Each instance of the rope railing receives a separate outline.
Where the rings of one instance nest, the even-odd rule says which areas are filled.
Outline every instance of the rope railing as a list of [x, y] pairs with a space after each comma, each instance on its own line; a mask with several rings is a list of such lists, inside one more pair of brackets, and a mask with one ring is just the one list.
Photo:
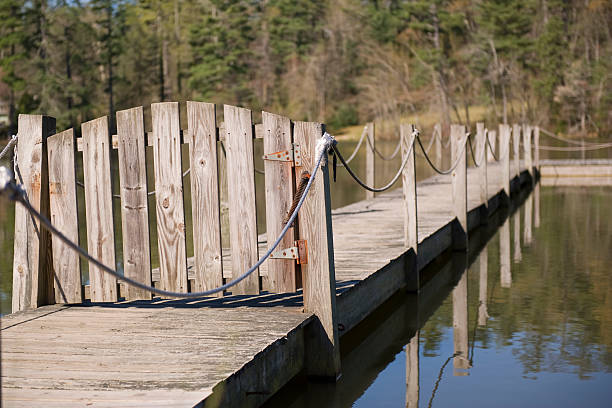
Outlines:
[[[428, 144], [426, 151], [428, 154], [433, 144], [436, 139], [436, 138], [440, 138], [440, 136], [439, 132], [437, 128], [434, 128], [434, 130]], [[423, 153], [419, 153], [417, 150], [416, 154], [420, 157], [424, 157]]]
[[[433, 170], [437, 173], [441, 175], [447, 175], [454, 171], [457, 166], [462, 159], [462, 155], [465, 150], [467, 143], [465, 139], [463, 142], [463, 145], [459, 154], [456, 160], [448, 170], [441, 170], [436, 166], [435, 166], [430, 158], [426, 152], [418, 134], [416, 138], [419, 145], [424, 154], [425, 159]], [[467, 134], [466, 139], [469, 139], [469, 134]]]
[[[489, 147], [489, 150], [491, 154], [495, 161], [500, 161], [500, 158], [496, 156], [496, 155], [487, 133], [486, 142]], [[488, 130], [487, 131], [488, 133]]]
[[566, 143], [573, 144], [581, 146], [584, 144], [585, 145], [598, 145], [602, 143], [596, 143], [585, 141], [579, 141], [573, 140], [559, 136], [554, 133], [547, 130], [543, 128], [540, 128], [540, 131], [546, 135], [552, 138]]
[[372, 142], [368, 136], [367, 141], [367, 142], [371, 150], [375, 152], [382, 160], [387, 161], [393, 160], [397, 155], [399, 152], [401, 148], [401, 137], [398, 141], [397, 145], [394, 151], [390, 156], [386, 156], [381, 153], [376, 147], [372, 145]]
[[583, 147], [574, 146], [568, 147], [562, 147], [542, 145], [538, 146], [540, 150], [551, 151], [567, 151], [571, 152], [580, 151], [590, 151], [609, 148], [612, 148], [612, 143], [605, 143], [605, 144], [585, 146]]
[[25, 191], [21, 185], [16, 184], [12, 172], [6, 167], [0, 167], [0, 193], [8, 195], [9, 199], [20, 204], [35, 218], [39, 220], [40, 224], [83, 258], [91, 263], [106, 273], [127, 284], [161, 296], [179, 298], [197, 298], [211, 295], [225, 290], [235, 285], [253, 273], [272, 253], [276, 249], [287, 232], [292, 226], [312, 186], [319, 168], [329, 149], [335, 147], [336, 141], [329, 133], [325, 133], [317, 143], [316, 154], [316, 162], [310, 178], [299, 201], [290, 217], [274, 243], [260, 259], [244, 273], [226, 284], [208, 290], [188, 293], [169, 291], [153, 287], [124, 276], [92, 256], [84, 249], [63, 234], [44, 216], [35, 209], [26, 198]]
[[[473, 146], [471, 138], [471, 135], [468, 133], [467, 137], [471, 154], [475, 167], [479, 167], [482, 165], [483, 161], [484, 153], [486, 152], [486, 148], [482, 150], [481, 157], [479, 161], [476, 160], [476, 156], [474, 152]], [[485, 138], [488, 138], [487, 134], [487, 130], [485, 128]]]
[[[353, 160], [357, 153], [367, 133], [368, 126], [366, 125], [365, 125], [362, 131], [362, 133], [358, 142], [355, 148], [351, 154], [347, 160], [346, 158], [346, 163], [350, 163]], [[345, 166], [341, 164], [337, 165], [340, 167], [344, 167]]]
[[[379, 188], [373, 186], [369, 186], [358, 177], [355, 172], [351, 169], [339, 150], [336, 145], [332, 145], [332, 149], [346, 169], [349, 174], [353, 179], [356, 182], [363, 188], [369, 191], [374, 192], [382, 192], [387, 190], [395, 184], [399, 178], [408, 161], [414, 145], [414, 141], [410, 146], [407, 154], [395, 175], [394, 176], [391, 181], [384, 186]], [[419, 133], [417, 129], [414, 129], [413, 133], [417, 138]], [[400, 140], [400, 148], [401, 146], [401, 138]]]
[[0, 153], [0, 159], [1, 161], [15, 145], [16, 145], [18, 136], [16, 135], [12, 135], [11, 138], [7, 144]]

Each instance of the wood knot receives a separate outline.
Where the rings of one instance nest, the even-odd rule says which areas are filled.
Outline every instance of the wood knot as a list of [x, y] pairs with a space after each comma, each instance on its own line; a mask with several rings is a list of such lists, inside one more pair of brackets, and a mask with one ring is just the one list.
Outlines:
[[169, 206], [169, 200], [166, 196], [166, 199], [165, 197], [162, 203], [162, 206], [167, 209]]

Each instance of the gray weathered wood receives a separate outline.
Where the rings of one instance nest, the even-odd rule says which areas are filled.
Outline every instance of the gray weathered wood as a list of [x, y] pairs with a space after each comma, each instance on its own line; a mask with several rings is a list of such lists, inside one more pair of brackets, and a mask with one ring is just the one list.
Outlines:
[[406, 408], [418, 408], [419, 394], [419, 332], [417, 331], [406, 346], [405, 352], [406, 356]]
[[484, 211], [481, 217], [481, 222], [486, 222], [488, 216], [487, 214], [488, 198], [487, 162], [487, 155], [486, 155], [488, 147], [486, 143], [486, 139], [487, 135], [485, 131], [484, 123], [480, 122], [477, 123], [476, 146], [475, 152], [477, 161], [479, 161], [479, 166], [476, 171], [477, 173], [477, 182], [479, 186], [479, 194], [480, 201], [484, 208]]
[[[53, 303], [54, 299], [53, 278], [53, 266], [51, 256], [51, 236], [46, 230], [41, 231], [39, 223], [22, 207], [18, 204], [15, 208], [15, 226], [13, 272], [12, 311], [14, 312]], [[18, 131], [17, 157], [15, 163], [15, 176], [17, 183], [23, 186], [28, 200], [32, 206], [44, 215], [49, 217], [48, 167], [47, 160], [47, 137], [55, 132], [55, 119], [47, 116], [19, 114]]]
[[402, 162], [407, 161], [402, 173], [402, 177], [404, 200], [404, 237], [406, 249], [413, 249], [417, 254], [418, 238], [417, 210], [416, 172], [415, 155], [415, 136], [412, 131], [414, 125], [402, 124], [400, 127], [400, 132], [402, 147]]
[[[226, 132], [227, 171], [230, 232], [230, 237], [232, 253], [232, 277], [236, 278], [246, 272], [258, 259], [257, 230], [255, 192], [255, 180], [253, 150], [252, 119], [251, 110], [228, 105], [224, 105], [224, 116]], [[232, 288], [232, 294], [259, 294], [259, 271], [256, 271]]]
[[521, 226], [520, 217], [520, 209], [517, 209], [515, 213], [511, 216], [514, 227], [513, 241], [514, 243], [513, 261], [516, 263], [520, 262], [522, 258], [521, 243], [521, 235], [520, 230]]
[[506, 288], [511, 287], [512, 280], [511, 269], [511, 263], [510, 259], [511, 255], [510, 244], [510, 218], [508, 217], [503, 223], [500, 229], [500, 283], [501, 287]]
[[[118, 152], [118, 157], [120, 180], [121, 211], [124, 275], [146, 285], [151, 286], [151, 267], [147, 189], [147, 178], [146, 171], [144, 119], [142, 106], [117, 112]], [[151, 299], [151, 293], [128, 284], [126, 296], [126, 300]]]
[[539, 171], [540, 167], [540, 157], [539, 140], [540, 130], [539, 126], [536, 126], [534, 132], [533, 140], [534, 146], [534, 164], [535, 168]]
[[[193, 231], [195, 280], [193, 291], [201, 291], [210, 289], [223, 285], [220, 213], [218, 171], [218, 157], [216, 135], [216, 117], [214, 104], [198, 102], [187, 102], [187, 110], [188, 126], [190, 130], [190, 157]], [[218, 296], [222, 296], [222, 292], [218, 292]]]
[[[83, 144], [83, 163], [84, 177], [88, 252], [95, 258], [114, 270], [116, 263], [113, 212], [112, 183], [110, 161], [110, 135], [108, 125], [108, 117], [105, 116], [82, 124]], [[95, 302], [113, 302], [118, 300], [117, 282], [115, 278], [89, 262], [89, 273], [91, 289], [91, 299]]]
[[487, 247], [486, 245], [481, 251], [479, 255], [479, 295], [478, 318], [478, 326], [486, 326], [487, 320], [489, 316], [487, 309], [487, 297], [488, 267], [488, 254]]
[[[340, 371], [340, 361], [336, 306], [334, 255], [328, 171], [328, 165], [321, 168], [299, 213], [300, 239], [307, 240], [308, 250], [308, 265], [302, 265], [304, 306], [306, 311], [316, 315], [320, 324], [307, 335], [307, 373], [310, 375], [336, 378]], [[297, 121], [294, 125], [294, 142], [301, 146], [302, 152], [303, 167], [310, 170], [315, 166], [316, 145], [322, 134], [322, 124]]]
[[[49, 173], [50, 219], [54, 226], [73, 242], [79, 242], [79, 221], [77, 205], [74, 134], [74, 130], [70, 129], [47, 138]], [[55, 295], [55, 303], [79, 303], [83, 301], [81, 273], [79, 257], [77, 252], [65, 245], [58, 237], [53, 236], [52, 241]]]
[[458, 283], [455, 287], [452, 292], [453, 320], [453, 330], [454, 350], [453, 365], [454, 369], [453, 376], [464, 376], [469, 374], [465, 371], [471, 367], [468, 352], [469, 343], [468, 338], [468, 293], [467, 270], [463, 273]]
[[179, 105], [175, 102], [151, 104], [154, 145], [153, 144], [156, 202], [158, 248], [160, 267], [160, 288], [172, 291], [184, 292], [188, 291], [184, 212], [179, 113]]
[[523, 148], [524, 160], [526, 168], [529, 173], [532, 177], [532, 183], [533, 181], [533, 172], [532, 153], [532, 149], [531, 145], [532, 141], [532, 127], [528, 125], [523, 125]]
[[499, 158], [501, 163], [502, 169], [502, 179], [504, 191], [508, 199], [510, 196], [510, 181], [511, 177], [510, 168], [510, 129], [509, 125], [505, 124], [500, 124], [499, 127]]
[[[294, 190], [294, 177], [298, 177], [298, 184], [302, 171], [311, 171], [302, 166], [298, 168], [294, 174], [292, 163], [287, 162], [264, 160], [266, 209], [266, 229], [268, 249], [275, 242], [284, 226], [283, 220], [290, 209], [293, 200]], [[262, 118], [264, 133], [263, 143], [264, 155], [292, 149], [292, 143], [291, 124], [289, 118], [266, 112], [262, 112]], [[296, 268], [296, 261], [291, 259], [269, 259], [267, 267], [271, 291], [278, 293], [293, 292], [297, 291]], [[293, 228], [287, 232], [277, 249], [283, 249], [293, 247], [295, 238]]]
[[499, 154], [496, 149], [497, 143], [497, 131], [495, 130], [490, 130], [488, 133], [489, 142], [490, 146], [491, 147], [487, 146], [487, 155], [488, 159], [486, 159], [490, 162], [495, 161], [495, 159], [494, 155], [495, 153], [499, 159]]
[[530, 246], [532, 242], [532, 234], [533, 212], [533, 194], [529, 194], [525, 201], [524, 208], [524, 243], [526, 246]]
[[534, 193], [534, 226], [535, 228], [539, 228], [540, 224], [540, 184], [539, 182], [535, 185], [533, 195]]
[[[375, 146], [375, 127], [374, 122], [367, 123], [367, 134], [368, 142], [366, 148], [366, 184], [370, 186], [375, 186], [375, 154], [374, 150]], [[366, 199], [374, 198], [375, 193], [366, 189]]]
[[512, 130], [513, 163], [511, 175], [512, 175], [512, 178], [519, 177], [520, 173], [520, 150], [521, 130], [521, 126], [517, 124], [514, 124]]
[[453, 202], [452, 207], [453, 213], [457, 220], [453, 228], [453, 247], [458, 250], [467, 250], [467, 234], [468, 232], [467, 221], [467, 137], [465, 127], [461, 125], [451, 125], [451, 164], [458, 162], [451, 174], [451, 195]]

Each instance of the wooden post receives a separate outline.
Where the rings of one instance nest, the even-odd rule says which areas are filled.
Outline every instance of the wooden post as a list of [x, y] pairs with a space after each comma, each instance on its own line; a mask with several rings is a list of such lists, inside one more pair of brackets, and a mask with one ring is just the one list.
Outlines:
[[540, 157], [539, 142], [539, 137], [540, 131], [539, 126], [535, 126], [534, 137], [534, 165], [538, 173], [539, 173], [539, 161]]
[[402, 147], [402, 162], [407, 160], [402, 174], [402, 178], [404, 198], [404, 233], [405, 249], [414, 249], [415, 255], [417, 252], [418, 241], [417, 212], [416, 179], [415, 152], [414, 144], [415, 138], [413, 131], [413, 125], [403, 124], [400, 127], [400, 131]]
[[417, 331], [406, 346], [405, 352], [406, 358], [406, 401], [405, 408], [418, 408], [419, 394], [419, 331]]
[[[375, 127], [374, 122], [367, 123], [367, 131], [368, 145], [366, 149], [366, 184], [370, 186], [375, 186], [375, 151], [374, 153], [375, 145]], [[366, 190], [366, 199], [370, 199], [374, 197], [374, 192]]]
[[488, 222], [488, 183], [487, 151], [488, 147], [486, 143], [486, 139], [487, 135], [485, 131], [484, 123], [480, 122], [477, 123], [476, 146], [475, 156], [477, 160], [480, 160], [480, 166], [476, 169], [477, 177], [477, 182], [479, 186], [481, 208], [480, 215], [480, 223], [484, 224]]
[[[297, 175], [297, 183], [299, 184], [302, 171], [312, 171], [300, 166], [294, 173], [293, 163], [289, 161], [264, 160], [265, 178], [266, 213], [266, 231], [268, 248], [272, 246], [284, 227], [283, 221], [289, 211], [292, 204], [294, 192], [294, 179]], [[282, 156], [291, 158], [290, 152], [293, 148], [293, 144], [290, 120], [286, 117], [262, 111], [262, 118], [264, 133], [263, 142], [264, 154], [271, 154], [279, 152], [289, 152], [288, 156]], [[295, 259], [269, 259], [267, 263], [268, 269], [268, 279], [270, 283], [270, 291], [278, 293], [296, 292], [297, 288], [296, 263]], [[295, 232], [293, 227], [285, 236], [279, 245], [278, 249], [286, 249], [294, 246], [295, 238]]]
[[165, 290], [181, 292], [188, 292], [188, 287], [183, 190], [182, 165], [179, 113], [178, 102], [164, 102], [151, 104], [153, 136], [154, 135], [153, 145], [156, 199], [157, 228], [160, 269], [160, 288]]
[[527, 125], [523, 125], [523, 143], [524, 159], [526, 168], [532, 179], [532, 183], [534, 181], [534, 177], [532, 159], [531, 145], [532, 131], [532, 127]]
[[466, 370], [471, 367], [469, 362], [468, 349], [469, 344], [468, 337], [468, 300], [467, 269], [463, 273], [457, 285], [453, 290], [452, 295], [453, 317], [453, 329], [454, 351], [453, 365], [454, 369], [453, 376], [465, 376], [470, 374]]
[[[15, 205], [15, 224], [12, 301], [12, 311], [15, 312], [50, 304], [54, 302], [53, 269], [50, 234], [45, 230], [41, 231], [39, 223], [20, 205]], [[55, 132], [55, 119], [47, 116], [20, 114], [18, 120], [18, 132], [17, 157], [15, 163], [15, 175], [17, 183], [22, 185], [26, 193], [27, 198], [32, 206], [46, 217], [50, 216], [47, 151], [47, 138]]]
[[532, 233], [533, 211], [533, 195], [530, 193], [525, 202], [524, 219], [524, 244], [527, 246], [531, 245], [532, 239]]
[[[191, 170], [190, 177], [191, 181], [192, 209], [194, 248], [194, 269], [195, 275], [193, 291], [199, 291], [208, 290], [222, 285], [223, 281], [221, 232], [219, 194], [218, 157], [216, 131], [216, 114], [215, 104], [187, 101], [187, 114], [189, 133], [190, 138], [189, 143]], [[219, 292], [216, 296], [222, 296], [223, 292]]]
[[[489, 131], [487, 136], [489, 141], [490, 147], [487, 146], [487, 159], [490, 163], [491, 162], [495, 161], [494, 153], [496, 152], [497, 140], [497, 132], [494, 130], [490, 130], [492, 131]], [[499, 153], [497, 157], [499, 158]]]
[[479, 254], [479, 296], [478, 319], [478, 326], [485, 326], [488, 318], [489, 317], [487, 309], [487, 294], [488, 272], [488, 249], [486, 245]]
[[451, 125], [451, 164], [453, 164], [458, 160], [456, 167], [451, 174], [451, 191], [453, 202], [453, 213], [457, 220], [453, 224], [452, 232], [453, 238], [453, 248], [456, 250], [467, 250], [468, 229], [467, 226], [467, 156], [466, 137], [465, 127], [461, 125]]
[[507, 199], [511, 198], [510, 197], [510, 144], [509, 146], [510, 138], [510, 129], [509, 125], [505, 124], [499, 124], [499, 135], [500, 139], [499, 152], [499, 158], [501, 163], [502, 169], [502, 182], [505, 194]]
[[[112, 183], [110, 159], [111, 139], [109, 129], [108, 117], [105, 116], [82, 124], [84, 185], [86, 212], [88, 250], [91, 255], [107, 266], [114, 269], [116, 262], [113, 212]], [[92, 302], [116, 302], [118, 298], [117, 281], [114, 277], [104, 272], [90, 262], [89, 267], [91, 298]]]
[[[144, 117], [142, 106], [116, 112], [117, 121], [119, 172], [120, 176], [121, 216], [123, 240], [124, 275], [146, 285], [151, 286], [151, 272], [150, 243], [149, 234], [148, 191], [146, 171]], [[126, 300], [151, 299], [152, 293], [127, 284]]]
[[[253, 136], [252, 115], [250, 110], [228, 105], [224, 105], [224, 113], [226, 140], [228, 188], [230, 231], [230, 237], [232, 253], [232, 278], [236, 278], [246, 272], [246, 270], [258, 261], [258, 248], [255, 191], [255, 179], [253, 149]], [[259, 294], [259, 271], [256, 271], [232, 288], [232, 294]]]
[[520, 142], [520, 132], [521, 126], [515, 123], [512, 130], [513, 146], [513, 158], [514, 158], [513, 162], [514, 164], [513, 169], [512, 178], [520, 176], [520, 148], [519, 150]]
[[513, 259], [515, 263], [520, 262], [522, 258], [521, 247], [520, 220], [520, 207], [512, 216], [514, 227], [514, 252]]
[[[49, 176], [50, 210], [51, 220], [54, 226], [72, 241], [79, 243], [79, 221], [77, 205], [76, 183], [74, 130], [70, 129], [47, 138], [48, 150]], [[55, 274], [55, 303], [79, 303], [83, 301], [81, 271], [78, 253], [65, 245], [58, 237], [52, 236], [53, 266]]]
[[[310, 191], [299, 213], [299, 238], [307, 241], [308, 255], [308, 263], [302, 265], [304, 306], [307, 313], [313, 313], [318, 319], [310, 324], [306, 337], [306, 373], [311, 376], [331, 378], [337, 378], [340, 372], [339, 340], [337, 323], [335, 275], [332, 225], [328, 165], [324, 163], [317, 174]], [[301, 145], [303, 168], [312, 171], [315, 164], [316, 146], [323, 132], [323, 126], [317, 123], [307, 122], [295, 122], [294, 127], [294, 143]]]
[[442, 145], [441, 138], [442, 140], [441, 131], [441, 126], [438, 122], [434, 125], [433, 136], [435, 139], [434, 143], [435, 149], [435, 153], [436, 167], [441, 168], [442, 164]]
[[512, 280], [511, 272], [510, 253], [510, 219], [508, 216], [504, 221], [500, 229], [500, 281], [501, 287], [506, 288], [510, 288]]

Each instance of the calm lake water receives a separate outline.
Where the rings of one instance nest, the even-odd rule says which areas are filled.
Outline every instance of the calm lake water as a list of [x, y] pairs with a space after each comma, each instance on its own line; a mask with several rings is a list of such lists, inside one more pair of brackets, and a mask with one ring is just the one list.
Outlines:
[[[450, 254], [445, 262], [429, 269], [435, 277], [427, 283], [419, 295], [399, 294], [366, 322], [362, 330], [343, 344], [342, 377], [336, 385], [311, 383], [299, 378], [270, 402], [268, 407], [449, 407], [610, 407], [612, 399], [612, 207], [612, 187], [540, 189], [540, 226], [533, 229], [531, 243], [525, 239], [525, 207], [533, 204], [532, 196], [488, 239], [483, 239], [484, 248], [468, 255]], [[501, 264], [500, 246], [510, 247], [509, 257]]]

